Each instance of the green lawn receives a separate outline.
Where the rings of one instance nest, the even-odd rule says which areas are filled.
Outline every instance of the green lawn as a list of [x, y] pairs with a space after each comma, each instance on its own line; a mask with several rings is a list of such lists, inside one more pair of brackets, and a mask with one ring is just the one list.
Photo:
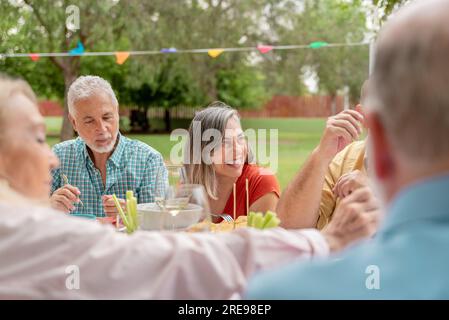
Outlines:
[[45, 117], [45, 120], [47, 132], [48, 135], [58, 135], [60, 131], [62, 123], [62, 117]]
[[[251, 118], [242, 120], [242, 124], [245, 129], [251, 128], [256, 129], [278, 129], [279, 145], [278, 153], [279, 161], [279, 167], [277, 173], [278, 178], [282, 188], [285, 188], [294, 175], [302, 165], [309, 154], [319, 141], [323, 129], [325, 124], [325, 119], [314, 119], [296, 118], [282, 119], [278, 118], [262, 119]], [[168, 160], [171, 148], [177, 141], [169, 141], [169, 134], [155, 134], [153, 135], [127, 135], [128, 137], [140, 140], [150, 145], [157, 150]], [[61, 118], [46, 118], [48, 133], [53, 135], [58, 133], [61, 123]], [[51, 146], [58, 142], [58, 138], [51, 136], [47, 140]]]

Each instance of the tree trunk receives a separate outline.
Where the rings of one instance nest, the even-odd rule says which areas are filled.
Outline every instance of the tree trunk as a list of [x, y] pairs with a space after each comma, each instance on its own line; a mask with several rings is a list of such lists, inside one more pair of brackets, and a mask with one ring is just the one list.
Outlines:
[[218, 99], [218, 93], [216, 85], [216, 83], [214, 82], [209, 85], [208, 93], [208, 97], [212, 100], [210, 102], [219, 100]]
[[337, 103], [336, 99], [337, 97], [336, 93], [332, 93], [331, 96], [331, 114], [332, 116], [336, 114], [337, 112], [337, 107], [336, 103]]
[[171, 119], [170, 110], [169, 108], [165, 108], [164, 116], [165, 128], [166, 132], [171, 132]]
[[72, 126], [68, 118], [68, 109], [67, 96], [68, 90], [71, 84], [77, 77], [77, 75], [75, 71], [71, 70], [68, 68], [70, 70], [65, 71], [64, 74], [65, 89], [64, 100], [64, 110], [63, 121], [61, 130], [60, 135], [60, 142], [65, 141], [73, 138], [74, 134], [74, 131]]

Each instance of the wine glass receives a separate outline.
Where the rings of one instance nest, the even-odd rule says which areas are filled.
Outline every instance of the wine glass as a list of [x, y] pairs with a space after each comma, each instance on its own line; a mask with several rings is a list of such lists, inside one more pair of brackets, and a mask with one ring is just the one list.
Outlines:
[[210, 212], [208, 200], [203, 186], [194, 184], [179, 184], [177, 185], [168, 187], [164, 196], [156, 198], [155, 202], [162, 212], [162, 217], [160, 225], [160, 230], [168, 230], [175, 231], [186, 230], [194, 227], [195, 231], [210, 231]]
[[176, 186], [182, 183], [186, 183], [186, 178], [185, 169], [183, 165], [181, 164], [168, 164], [166, 165], [168, 176], [168, 182], [169, 186]]

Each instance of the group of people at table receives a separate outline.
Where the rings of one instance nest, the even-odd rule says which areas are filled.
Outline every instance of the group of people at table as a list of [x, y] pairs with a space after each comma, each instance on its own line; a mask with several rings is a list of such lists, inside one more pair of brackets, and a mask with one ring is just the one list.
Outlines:
[[[117, 210], [111, 195], [116, 194], [123, 205], [126, 190], [133, 190], [139, 203], [153, 202], [155, 195], [167, 186], [167, 171], [161, 154], [147, 144], [122, 136], [119, 131], [119, 104], [109, 83], [98, 76], [81, 76], [71, 85], [67, 94], [69, 118], [79, 137], [55, 145], [52, 150], [46, 143], [44, 118], [39, 113], [35, 95], [27, 82], [4, 75], [0, 77], [0, 298], [127, 298], [278, 299], [449, 298], [449, 281], [447, 276], [449, 235], [449, 93], [447, 87], [449, 80], [449, 26], [446, 18], [449, 13], [449, 2], [434, 0], [409, 5], [398, 13], [381, 31], [376, 48], [376, 61], [372, 75], [362, 86], [361, 103], [356, 110], [347, 110], [329, 118], [319, 143], [282, 194], [275, 176], [250, 161], [251, 156], [236, 110], [220, 102], [215, 102], [196, 114], [193, 120], [201, 123], [201, 133], [213, 128], [224, 135], [210, 154], [211, 162], [185, 163], [186, 182], [203, 185], [208, 197], [211, 212], [215, 214], [232, 213], [235, 204], [237, 215], [247, 215], [249, 211], [276, 211], [281, 220], [281, 227], [262, 231], [244, 227], [228, 233], [208, 233], [136, 232], [130, 235], [119, 233], [110, 226], [70, 216], [74, 213], [93, 213], [98, 216], [117, 216]], [[68, 266], [79, 267], [79, 288], [66, 287]], [[378, 286], [369, 286], [366, 282], [370, 265], [379, 271]], [[370, 128], [367, 137], [359, 141], [364, 127]], [[244, 195], [248, 180], [249, 209]], [[203, 141], [200, 149], [202, 153], [209, 146]], [[237, 189], [235, 201], [233, 195], [234, 183]], [[188, 136], [194, 137], [192, 124]], [[439, 39], [438, 46], [432, 40]]]

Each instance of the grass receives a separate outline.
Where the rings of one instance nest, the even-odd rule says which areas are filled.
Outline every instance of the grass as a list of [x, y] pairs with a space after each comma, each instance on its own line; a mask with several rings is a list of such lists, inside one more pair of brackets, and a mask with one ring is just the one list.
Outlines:
[[[250, 118], [242, 120], [242, 126], [246, 129], [250, 128], [255, 129], [278, 129], [279, 146], [278, 151], [278, 165], [277, 176], [283, 190], [302, 165], [309, 154], [318, 143], [323, 129], [325, 125], [325, 119], [305, 118], [278, 118], [262, 119]], [[163, 134], [141, 135], [134, 134], [127, 136], [133, 139], [137, 139], [150, 145], [161, 153], [165, 159], [169, 158], [171, 148], [178, 141], [170, 141], [168, 134]], [[61, 124], [61, 118], [53, 117], [48, 117], [46, 120], [49, 136], [47, 140], [50, 145], [56, 144], [59, 140], [56, 136], [59, 132]]]
[[59, 135], [62, 123], [62, 117], [45, 117], [46, 128], [47, 130], [47, 135]]

